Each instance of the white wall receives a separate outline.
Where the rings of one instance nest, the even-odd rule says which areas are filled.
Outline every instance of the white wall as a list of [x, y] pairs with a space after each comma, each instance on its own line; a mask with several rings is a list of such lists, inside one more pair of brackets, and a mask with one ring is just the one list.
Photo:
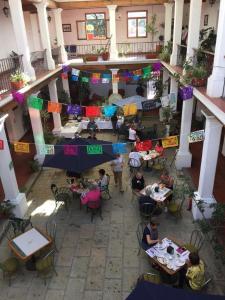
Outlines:
[[[151, 40], [149, 33], [147, 38], [143, 38], [133, 39], [127, 38], [127, 11], [139, 11], [148, 10], [148, 20], [150, 21], [151, 15], [156, 14], [157, 16], [157, 20], [156, 22], [159, 29], [159, 33], [155, 36], [155, 41], [158, 41], [158, 36], [164, 34], [164, 29], [158, 26], [158, 25], [164, 22], [164, 15], [165, 11], [163, 5], [154, 5], [150, 6], [144, 6], [122, 7], [118, 7], [116, 15], [117, 19], [116, 23], [117, 27], [117, 42], [122, 42], [126, 43], [133, 42], [150, 42]], [[109, 19], [108, 12], [108, 8], [97, 8], [95, 9], [87, 9], [65, 10], [62, 13], [62, 20], [63, 24], [71, 24], [72, 32], [64, 32], [64, 37], [65, 45], [69, 45], [73, 44], [78, 45], [87, 44], [104, 44], [105, 41], [98, 40], [94, 41], [78, 40], [77, 34], [76, 21], [85, 20], [85, 13], [102, 12], [106, 13], [106, 19]]]
[[18, 106], [13, 110], [8, 111], [9, 116], [6, 120], [6, 125], [9, 138], [10, 142], [17, 141], [21, 139], [24, 135], [26, 131], [25, 130], [23, 124], [23, 106], [21, 105]]

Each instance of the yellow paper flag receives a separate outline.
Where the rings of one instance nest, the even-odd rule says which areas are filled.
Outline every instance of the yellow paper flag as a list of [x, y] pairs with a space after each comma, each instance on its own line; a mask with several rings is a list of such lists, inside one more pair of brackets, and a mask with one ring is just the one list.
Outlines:
[[172, 136], [162, 139], [162, 144], [163, 148], [177, 147], [179, 143], [178, 142], [178, 136]]
[[29, 153], [30, 151], [29, 147], [29, 143], [17, 142], [15, 143], [14, 144], [14, 151], [17, 152]]

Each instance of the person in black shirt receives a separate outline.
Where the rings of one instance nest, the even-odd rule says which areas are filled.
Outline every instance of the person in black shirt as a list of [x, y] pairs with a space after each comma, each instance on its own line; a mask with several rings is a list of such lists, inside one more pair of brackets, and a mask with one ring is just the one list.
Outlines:
[[157, 226], [158, 224], [155, 218], [151, 218], [151, 220], [149, 224], [144, 228], [142, 240], [142, 248], [145, 250], [147, 250], [154, 245], [160, 241], [158, 238], [158, 231]]
[[116, 134], [117, 128], [117, 123], [118, 119], [117, 115], [117, 111], [116, 110], [114, 114], [111, 118], [111, 120], [113, 129], [113, 133]]
[[133, 177], [132, 182], [132, 189], [136, 192], [140, 192], [143, 188], [144, 190], [145, 184], [144, 178], [142, 174], [143, 173], [137, 172], [135, 176]]

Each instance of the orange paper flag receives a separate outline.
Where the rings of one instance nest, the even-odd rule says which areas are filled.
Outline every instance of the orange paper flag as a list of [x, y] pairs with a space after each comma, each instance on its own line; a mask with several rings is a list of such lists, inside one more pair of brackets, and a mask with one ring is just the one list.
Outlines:
[[62, 104], [55, 102], [48, 102], [48, 112], [55, 113], [61, 113], [62, 108]]
[[29, 143], [17, 142], [15, 143], [14, 144], [14, 151], [17, 152], [29, 153]]

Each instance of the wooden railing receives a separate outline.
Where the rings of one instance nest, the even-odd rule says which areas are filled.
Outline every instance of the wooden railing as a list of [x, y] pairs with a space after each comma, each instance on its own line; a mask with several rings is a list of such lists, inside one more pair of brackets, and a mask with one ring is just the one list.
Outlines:
[[10, 77], [11, 74], [18, 70], [19, 71], [23, 72], [23, 68], [22, 55], [16, 55], [8, 58], [6, 58], [0, 59], [0, 95], [5, 93], [11, 90]]

